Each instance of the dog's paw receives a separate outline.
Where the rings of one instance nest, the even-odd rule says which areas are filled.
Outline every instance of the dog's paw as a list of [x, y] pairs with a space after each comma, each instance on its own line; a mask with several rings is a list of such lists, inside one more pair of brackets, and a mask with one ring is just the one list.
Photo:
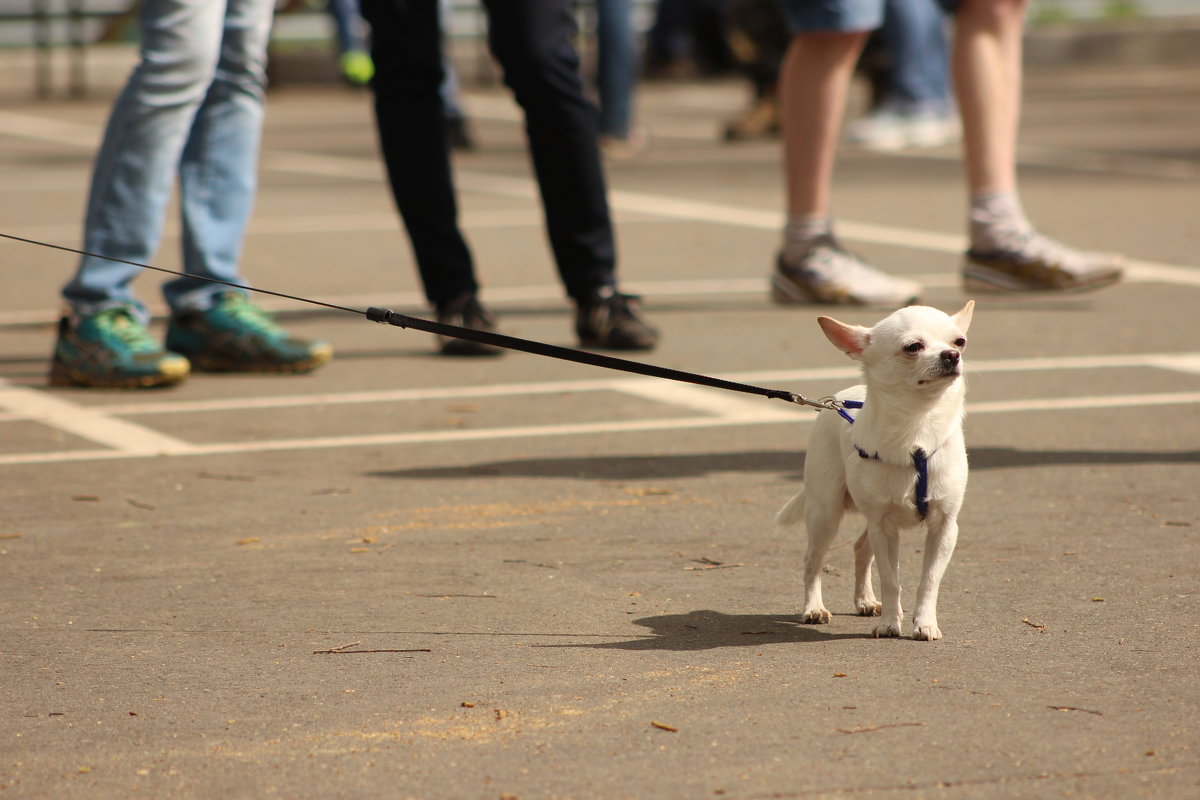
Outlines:
[[831, 612], [822, 607], [816, 609], [806, 610], [801, 617], [804, 624], [825, 624], [830, 622], [832, 618]]
[[942, 634], [939, 628], [936, 624], [916, 624], [913, 633], [913, 639], [921, 641], [933, 641], [941, 638]]
[[882, 608], [882, 604], [876, 600], [857, 600], [855, 604], [856, 606], [856, 611], [859, 616], [871, 617], [876, 616], [881, 616]]
[[901, 636], [901, 626], [898, 622], [896, 623], [882, 624], [875, 627], [872, 635], [876, 638], [895, 638]]

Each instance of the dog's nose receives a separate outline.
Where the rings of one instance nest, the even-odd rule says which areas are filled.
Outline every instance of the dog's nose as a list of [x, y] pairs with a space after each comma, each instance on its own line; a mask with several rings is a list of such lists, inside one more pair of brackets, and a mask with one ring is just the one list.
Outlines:
[[956, 350], [945, 350], [940, 355], [941, 361], [948, 367], [956, 366], [960, 362], [961, 354]]

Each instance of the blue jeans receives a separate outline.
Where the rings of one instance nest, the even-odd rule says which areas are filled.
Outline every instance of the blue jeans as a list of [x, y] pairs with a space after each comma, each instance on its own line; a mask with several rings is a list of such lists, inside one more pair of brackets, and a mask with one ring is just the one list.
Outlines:
[[462, 107], [460, 96], [460, 85], [456, 65], [450, 54], [451, 44], [446, 41], [450, 18], [453, 10], [450, 0], [440, 0], [439, 6], [440, 31], [444, 43], [442, 47], [442, 64], [444, 75], [439, 91], [442, 99], [444, 117], [448, 120], [460, 120], [465, 119], [465, 113]]
[[630, 132], [633, 91], [637, 76], [636, 33], [634, 29], [632, 0], [595, 0], [597, 19], [597, 43], [598, 47], [597, 80], [600, 116], [600, 134], [620, 139], [627, 138]]
[[887, 0], [882, 29], [885, 46], [890, 54], [891, 70], [883, 106], [903, 114], [922, 113], [947, 114], [952, 110], [949, 82], [948, 44], [945, 27], [946, 21], [941, 9], [933, 0]]
[[[114, 105], [94, 167], [84, 231], [84, 250], [143, 263], [151, 259], [160, 242], [166, 206], [178, 174], [182, 223], [182, 267], [187, 274], [240, 282], [238, 266], [245, 229], [256, 190], [256, 170], [262, 123], [266, 52], [274, 6], [273, 0], [145, 0], [140, 15], [140, 62]], [[131, 305], [144, 316], [144, 309], [132, 294], [131, 282], [142, 270], [128, 265], [85, 256], [62, 295], [77, 313], [88, 314], [116, 305]], [[163, 293], [172, 310], [203, 309], [224, 287], [193, 278], [178, 278], [165, 283]]]
[[355, 51], [366, 52], [368, 47], [366, 37], [365, 24], [361, 17], [357, 0], [328, 0], [327, 8], [334, 22], [336, 40], [339, 54]]
[[[832, 31], [850, 32], [875, 30], [883, 24], [885, 8], [893, 0], [779, 0], [793, 33]], [[953, 13], [963, 0], [935, 0], [945, 12]]]

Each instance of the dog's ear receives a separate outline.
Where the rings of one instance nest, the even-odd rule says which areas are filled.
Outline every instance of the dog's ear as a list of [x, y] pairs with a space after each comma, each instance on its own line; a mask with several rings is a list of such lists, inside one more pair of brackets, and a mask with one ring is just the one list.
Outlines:
[[863, 351], [870, 342], [871, 334], [870, 329], [864, 327], [846, 324], [828, 317], [821, 316], [817, 321], [828, 339], [837, 347], [853, 359], [861, 358]]
[[969, 300], [962, 309], [953, 315], [952, 318], [963, 333], [966, 333], [970, 325], [973, 313], [973, 309], [975, 304], [974, 300]]

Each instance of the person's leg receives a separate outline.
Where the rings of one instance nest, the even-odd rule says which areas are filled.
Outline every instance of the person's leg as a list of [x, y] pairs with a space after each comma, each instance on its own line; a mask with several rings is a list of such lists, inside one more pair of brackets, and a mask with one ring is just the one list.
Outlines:
[[475, 142], [462, 104], [458, 71], [450, 50], [447, 33], [452, 8], [450, 0], [439, 0], [441, 18], [440, 27], [442, 39], [442, 62], [444, 77], [439, 89], [443, 105], [446, 135], [452, 149], [463, 151], [475, 150]]
[[953, 53], [954, 84], [963, 124], [967, 184], [971, 195], [1016, 190], [1015, 156], [1022, 80], [1021, 51], [1026, 0], [964, 0], [955, 12], [955, 43]]
[[597, 137], [597, 109], [586, 97], [579, 71], [579, 58], [572, 44], [577, 26], [567, 0], [484, 0], [489, 12], [489, 45], [503, 69], [504, 80], [525, 112], [525, 126], [534, 168], [541, 193], [548, 232], [558, 271], [569, 296], [577, 299], [614, 285], [615, 246]]
[[[142, 5], [140, 16], [140, 61], [114, 105], [95, 164], [84, 227], [83, 250], [142, 263], [150, 260], [159, 244], [166, 205], [170, 196], [178, 164], [196, 114], [208, 92], [218, 61], [225, 5], [207, 0], [150, 0]], [[145, 317], [131, 290], [131, 281], [141, 270], [132, 266], [84, 256], [74, 277], [63, 290], [63, 297], [77, 315], [89, 315], [110, 307], [129, 304]]]
[[473, 295], [478, 291], [471, 256], [458, 224], [458, 209], [444, 124], [444, 109], [439, 91], [444, 77], [441, 57], [438, 0], [362, 0], [362, 13], [372, 28], [372, 54], [377, 69], [372, 85], [379, 140], [393, 196], [408, 233], [427, 298], [435, 306], [443, 306], [464, 295]]
[[327, 0], [327, 7], [334, 24], [338, 55], [337, 61], [339, 70], [346, 81], [355, 86], [365, 86], [374, 74], [374, 66], [367, 52], [368, 47], [364, 21], [360, 13], [358, 0]]
[[504, 80], [525, 112], [525, 126], [546, 220], [547, 230], [558, 271], [567, 293], [577, 306], [575, 330], [583, 346], [642, 351], [656, 346], [659, 333], [640, 316], [637, 299], [616, 291], [615, 245], [599, 148], [596, 109], [586, 97], [579, 71], [579, 59], [571, 41], [577, 30], [568, 0], [484, 0], [489, 13], [489, 45], [504, 71]]
[[631, 0], [596, 0], [598, 60], [597, 65], [597, 87], [599, 99], [601, 135], [625, 141], [630, 136], [634, 86], [637, 76], [636, 36], [633, 21], [633, 8]]
[[1076, 291], [1100, 288], [1121, 280], [1125, 260], [1118, 255], [1076, 250], [1038, 233], [1023, 213], [1017, 190], [1016, 155], [1022, 84], [1022, 34], [1027, 0], [962, 0], [955, 12], [954, 82], [963, 124], [967, 184], [970, 197], [969, 224], [970, 245], [964, 267], [964, 282], [973, 290], [1014, 291]]
[[[447, 119], [460, 119], [464, 117], [464, 113], [461, 107], [459, 81], [456, 67], [444, 44], [442, 48], [443, 52], [442, 61], [444, 76], [439, 88], [445, 115]], [[450, 0], [439, 0], [439, 29], [442, 43], [445, 43], [447, 21], [452, 11]]]
[[882, 33], [890, 67], [881, 103], [865, 116], [850, 125], [847, 134], [850, 141], [869, 149], [887, 151], [916, 147], [934, 147], [952, 143], [960, 138], [960, 128], [950, 95], [946, 20], [936, 0], [887, 0]]
[[846, 103], [847, 92], [855, 63], [867, 36], [866, 30], [849, 32], [825, 31], [798, 34], [794, 37], [783, 64], [780, 80], [787, 209], [789, 219], [829, 218], [831, 186], [838, 138]]
[[846, 0], [833, 7], [815, 0], [792, 0], [784, 5], [795, 34], [783, 67], [780, 86], [788, 222], [784, 231], [784, 247], [778, 258], [771, 289], [776, 302], [900, 305], [913, 301], [921, 288], [911, 281], [889, 277], [842, 249], [834, 237], [831, 216], [831, 187], [838, 137], [853, 69], [869, 31], [882, 22], [882, 0]]
[[219, 61], [206, 97], [195, 117], [178, 168], [184, 270], [192, 277], [174, 279], [164, 286], [164, 295], [172, 311], [166, 339], [167, 349], [187, 356], [195, 369], [211, 371], [306, 372], [328, 361], [333, 351], [329, 344], [294, 338], [240, 292], [205, 278], [245, 284], [239, 268], [245, 230], [254, 203], [263, 114], [266, 52], [274, 8], [273, 0], [224, 0], [225, 11]]
[[217, 68], [202, 105], [196, 115], [178, 167], [184, 271], [198, 278], [178, 278], [164, 285], [164, 295], [173, 311], [206, 309], [215, 295], [228, 289], [201, 279], [206, 277], [241, 283], [239, 264], [246, 226], [251, 213], [257, 188], [257, 168], [263, 118], [266, 52], [273, 14], [274, 0], [228, 0]]
[[949, 113], [952, 109], [949, 81], [949, 47], [945, 28], [946, 20], [936, 0], [887, 0], [883, 29], [884, 41], [890, 55], [891, 73], [888, 92], [884, 103], [906, 113]]
[[366, 51], [366, 40], [357, 0], [328, 0], [327, 7], [334, 24], [338, 52], [342, 54], [352, 51]]

